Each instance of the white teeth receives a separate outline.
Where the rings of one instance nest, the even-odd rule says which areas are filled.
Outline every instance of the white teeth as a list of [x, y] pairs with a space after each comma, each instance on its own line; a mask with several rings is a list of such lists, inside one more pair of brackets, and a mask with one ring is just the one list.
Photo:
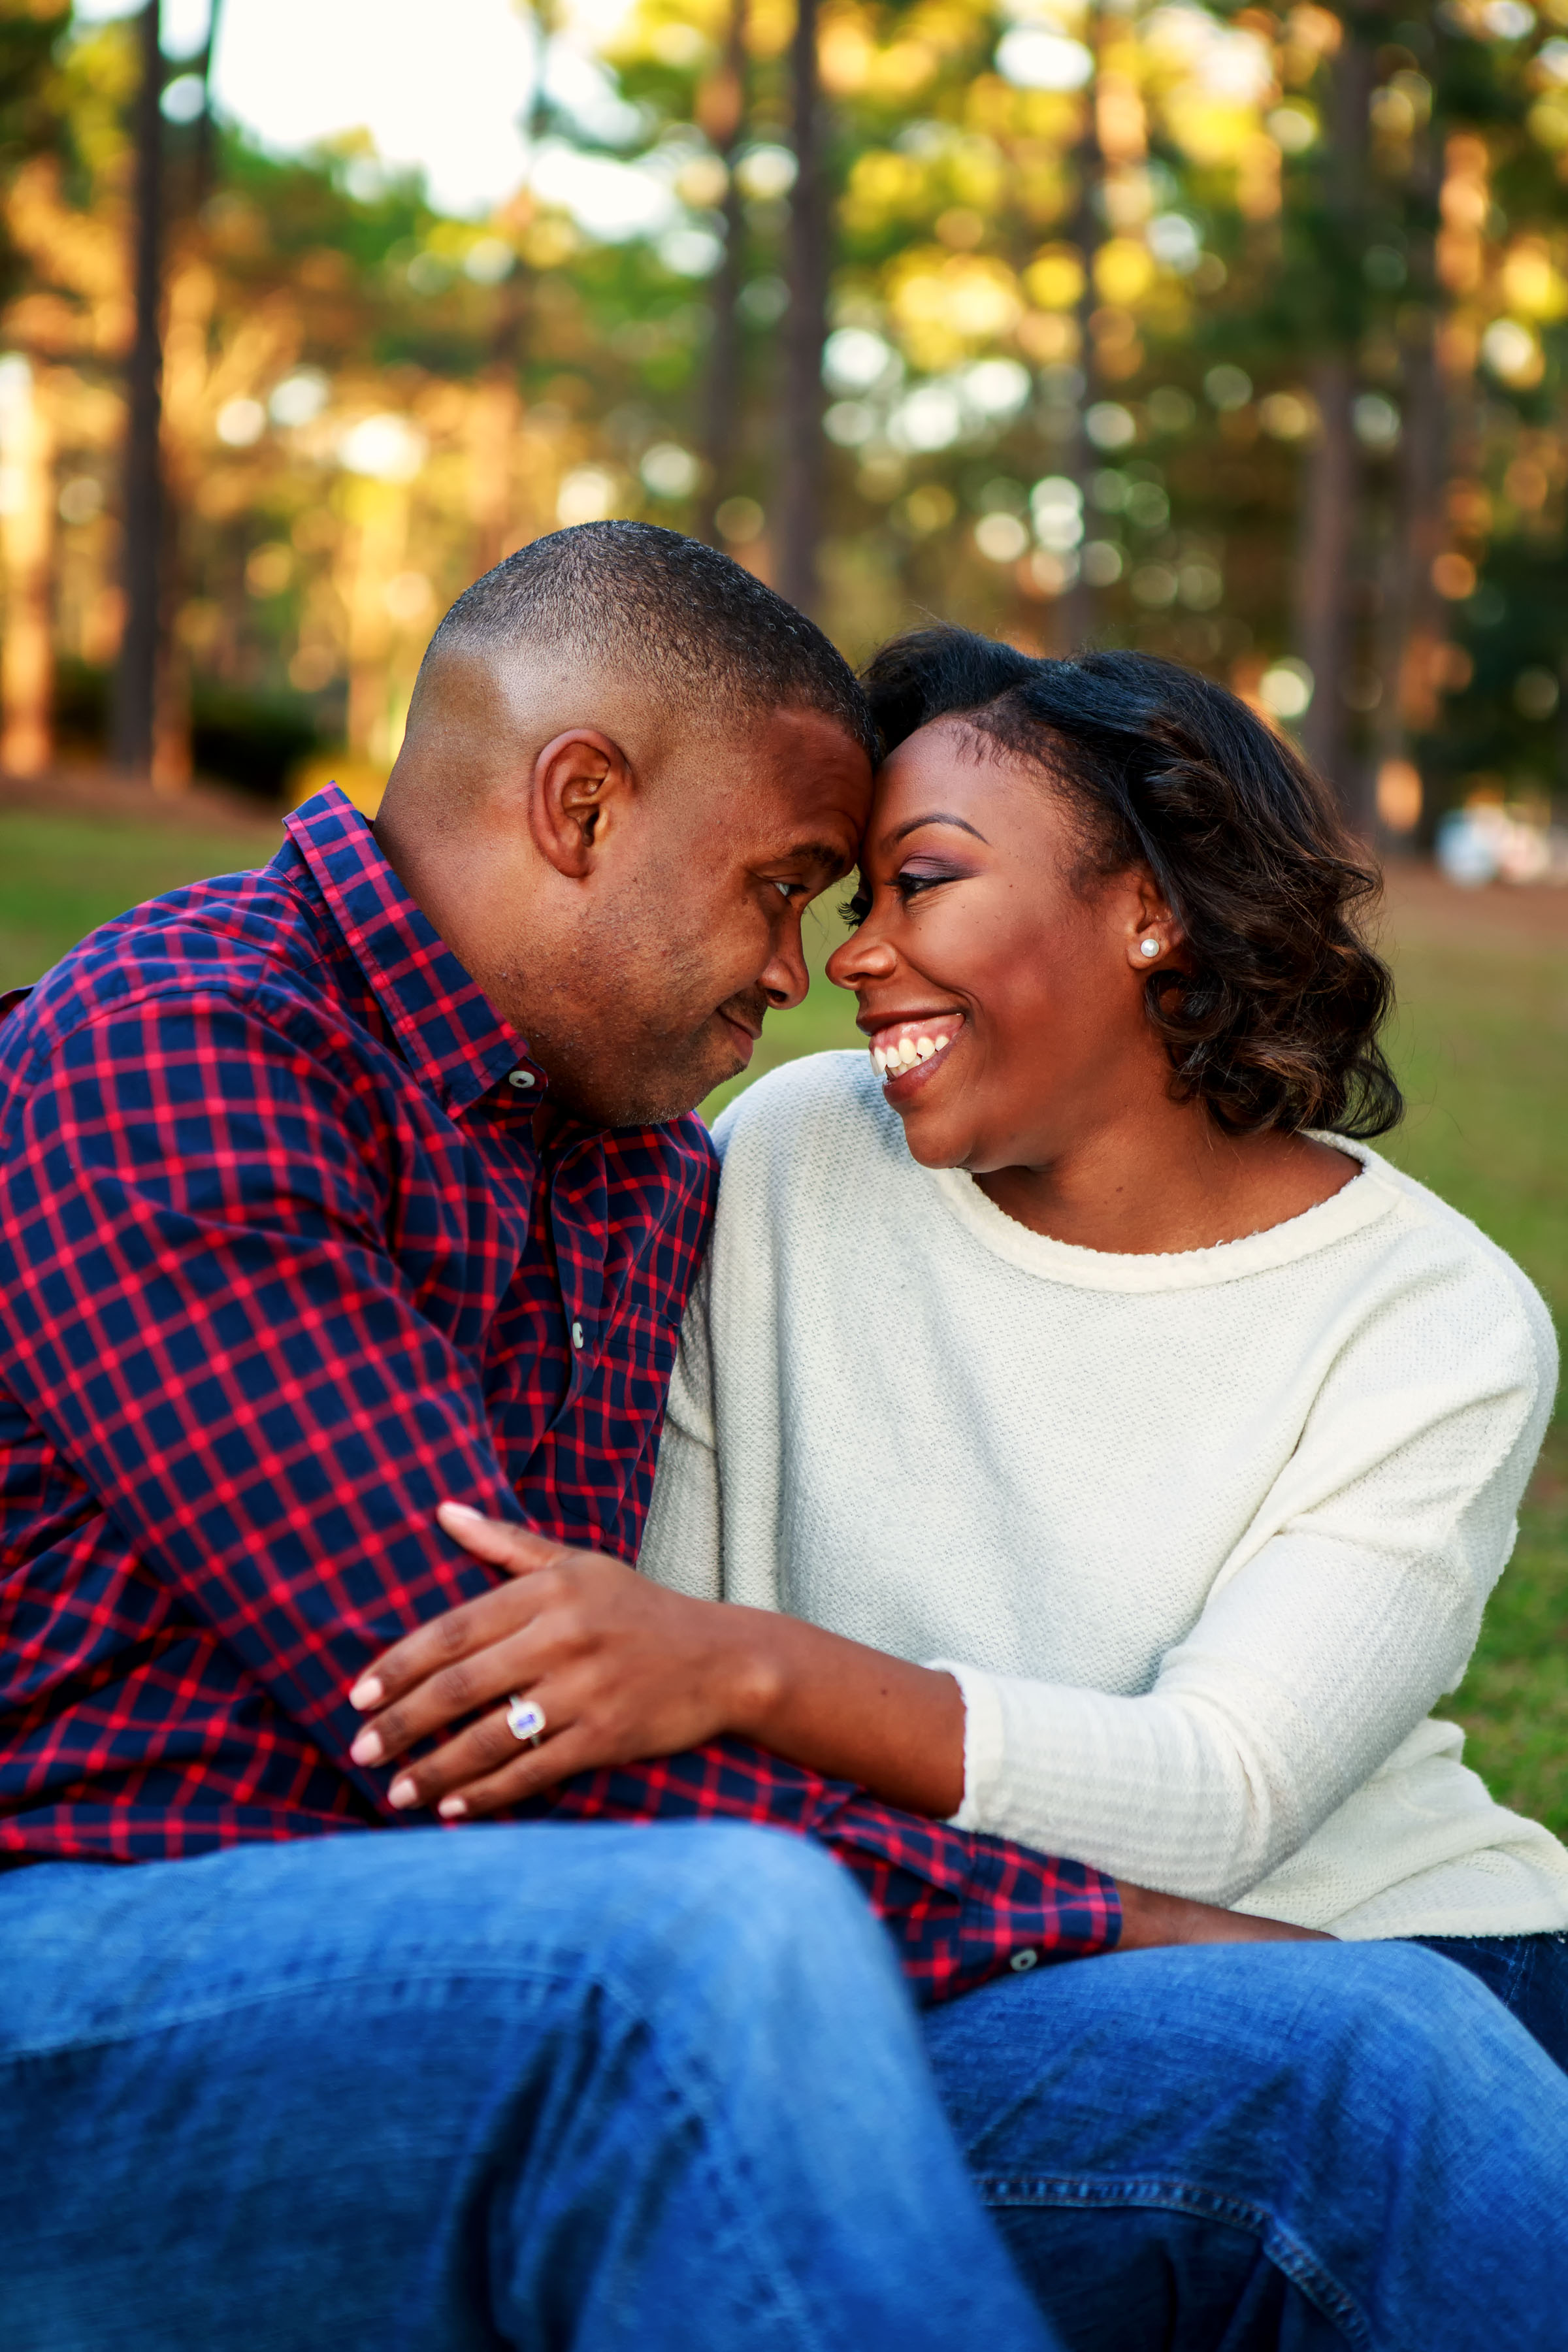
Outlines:
[[897, 1038], [886, 1047], [873, 1046], [871, 1050], [873, 1063], [879, 1076], [889, 1080], [929, 1061], [948, 1048], [956, 1032], [938, 1035], [923, 1034]]

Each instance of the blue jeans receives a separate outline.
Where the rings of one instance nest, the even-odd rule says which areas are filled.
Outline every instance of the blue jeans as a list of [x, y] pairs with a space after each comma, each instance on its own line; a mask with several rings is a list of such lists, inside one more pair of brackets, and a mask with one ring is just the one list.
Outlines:
[[[931, 2097], [914, 2023], [877, 1933], [847, 1879], [820, 1854], [763, 1832], [699, 1824], [623, 1830], [571, 1825], [365, 1834], [128, 1871], [50, 1864], [0, 1880], [0, 2338], [8, 2352], [318, 2352], [328, 2344], [395, 2352], [720, 2347], [1041, 2347], [1044, 2339], [977, 2206]], [[927, 2017], [926, 2048], [984, 2200], [1070, 2352], [1363, 2346], [1404, 2352], [1552, 2344], [1568, 2293], [1559, 2183], [1568, 2176], [1568, 2084], [1487, 1992], [1434, 1956], [1401, 1947], [1268, 1946], [1127, 1955], [1007, 1981]]]
[[805, 1843], [738, 1825], [542, 1826], [373, 1832], [131, 1868], [48, 1863], [0, 1877], [0, 2342], [8, 2352], [950, 2352], [968, 2342], [1049, 2352], [1050, 2339], [977, 2201], [931, 2089], [915, 2021], [884, 1937], [846, 1874]]
[[1253, 2352], [1253, 2347], [1367, 2347], [1373, 2352], [1473, 2352], [1487, 2345], [1558, 2349], [1568, 2329], [1568, 2081], [1489, 1992], [1435, 1954], [1395, 1943], [1259, 1945], [1147, 1951], [1072, 1965], [988, 1988], [925, 2018], [927, 2048], [966, 2155], [1021, 2270], [1071, 2352]]
[[1415, 1939], [1471, 1972], [1503, 2003], [1563, 2070], [1568, 2073], [1568, 1933], [1540, 1933], [1510, 1937]]

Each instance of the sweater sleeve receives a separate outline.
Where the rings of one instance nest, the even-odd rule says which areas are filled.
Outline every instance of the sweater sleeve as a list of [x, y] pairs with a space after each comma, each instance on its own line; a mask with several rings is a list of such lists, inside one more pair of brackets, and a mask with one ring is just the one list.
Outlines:
[[638, 1562], [639, 1570], [653, 1580], [692, 1597], [719, 1600], [723, 1595], [721, 1494], [714, 1427], [711, 1360], [708, 1319], [710, 1277], [706, 1262], [694, 1286], [685, 1318], [660, 1444], [655, 1484]]
[[1192, 1898], [1233, 1905], [1289, 1857], [1388, 1758], [1465, 1671], [1486, 1600], [1513, 1546], [1516, 1509], [1542, 1434], [1553, 1387], [1554, 1346], [1543, 1309], [1533, 1318], [1500, 1280], [1487, 1336], [1464, 1354], [1411, 1344], [1425, 1336], [1401, 1318], [1360, 1335], [1328, 1374], [1300, 1442], [1247, 1538], [1225, 1564], [1190, 1633], [1165, 1654], [1147, 1694], [1124, 1696], [979, 1671], [960, 1662], [934, 1660], [960, 1680], [966, 1705], [965, 1799], [955, 1822], [1078, 1857], [1126, 1880]]

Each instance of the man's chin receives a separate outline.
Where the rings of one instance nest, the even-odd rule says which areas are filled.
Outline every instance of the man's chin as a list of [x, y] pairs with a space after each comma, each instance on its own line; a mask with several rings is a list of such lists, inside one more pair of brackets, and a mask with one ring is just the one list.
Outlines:
[[642, 1083], [636, 1094], [628, 1097], [606, 1125], [648, 1127], [667, 1125], [696, 1110], [713, 1090], [743, 1072], [752, 1056], [727, 1046], [721, 1052], [710, 1044], [698, 1066], [679, 1072], [640, 1072]]
[[560, 1078], [552, 1082], [560, 1107], [584, 1123], [603, 1127], [649, 1127], [668, 1124], [696, 1110], [716, 1087], [742, 1074], [750, 1064], [756, 1041], [752, 1033], [722, 1013], [710, 1015], [699, 1031], [687, 1036], [665, 1056], [658, 1056], [645, 1045], [643, 1054], [627, 1056], [615, 1089]]

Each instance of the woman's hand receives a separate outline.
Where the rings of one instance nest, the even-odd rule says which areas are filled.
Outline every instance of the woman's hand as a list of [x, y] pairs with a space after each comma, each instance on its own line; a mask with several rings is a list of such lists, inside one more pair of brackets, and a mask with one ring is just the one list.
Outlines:
[[[389, 1801], [399, 1810], [434, 1805], [444, 1818], [480, 1817], [524, 1800], [580, 1770], [681, 1751], [764, 1713], [771, 1690], [767, 1662], [752, 1633], [760, 1613], [675, 1594], [601, 1553], [572, 1549], [449, 1502], [437, 1514], [442, 1528], [475, 1556], [504, 1570], [515, 1580], [428, 1622], [383, 1654], [349, 1696], [370, 1717], [350, 1751], [362, 1767], [394, 1761], [414, 1745], [465, 1717], [479, 1717], [393, 1780]], [[522, 1746], [507, 1725], [505, 1701], [521, 1692], [542, 1710], [544, 1730], [538, 1746]]]
[[[362, 1767], [394, 1762], [413, 1745], [468, 1717], [479, 1718], [394, 1780], [389, 1800], [399, 1810], [433, 1805], [445, 1819], [479, 1817], [521, 1801], [581, 1770], [677, 1753], [727, 1732], [749, 1738], [785, 1759], [859, 1785], [905, 1809], [943, 1819], [958, 1810], [963, 1789], [963, 1704], [956, 1681], [779, 1613], [678, 1595], [598, 1552], [574, 1549], [448, 1502], [437, 1513], [441, 1527], [475, 1556], [506, 1570], [515, 1580], [423, 1625], [376, 1660], [349, 1696], [370, 1717], [350, 1751]], [[522, 1746], [508, 1726], [505, 1701], [521, 1694], [543, 1713], [540, 1744]]]

